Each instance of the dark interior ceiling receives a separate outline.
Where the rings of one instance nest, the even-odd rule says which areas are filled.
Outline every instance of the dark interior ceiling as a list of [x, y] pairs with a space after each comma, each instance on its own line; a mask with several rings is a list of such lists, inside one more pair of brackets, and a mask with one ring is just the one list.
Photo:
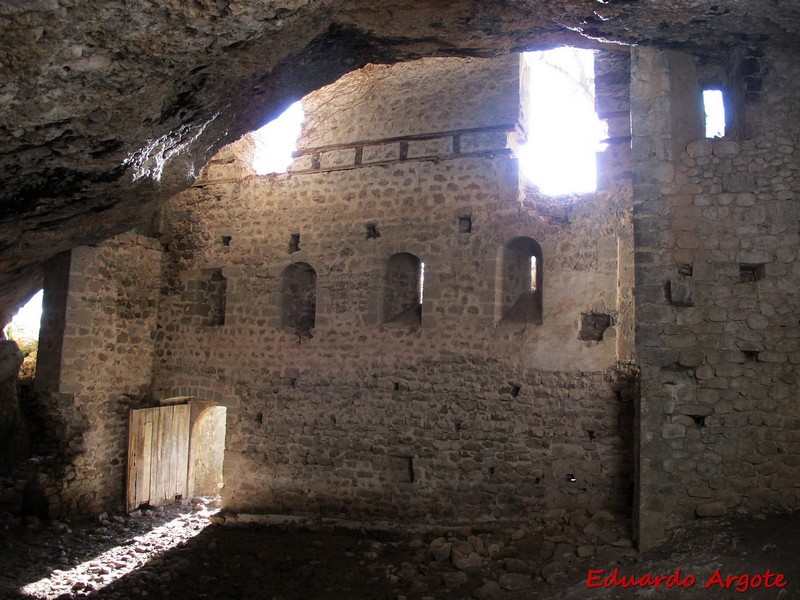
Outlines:
[[800, 3], [795, 0], [494, 0], [273, 0], [0, 0], [0, 135], [3, 141], [0, 158], [0, 317], [6, 317], [40, 285], [42, 264], [55, 253], [126, 230], [146, 218], [162, 199], [188, 186], [213, 152], [275, 116], [290, 102], [368, 62], [393, 62], [434, 55], [477, 56], [559, 45], [644, 44], [682, 48], [698, 54], [720, 55], [739, 45], [796, 48], [800, 31]]

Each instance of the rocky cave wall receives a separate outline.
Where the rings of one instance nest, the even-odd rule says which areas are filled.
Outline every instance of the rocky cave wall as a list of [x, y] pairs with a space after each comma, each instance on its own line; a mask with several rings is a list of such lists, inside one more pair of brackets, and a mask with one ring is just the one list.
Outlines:
[[[165, 248], [165, 293], [160, 304], [154, 395], [164, 397], [178, 390], [209, 390], [228, 406], [224, 503], [231, 510], [362, 516], [379, 515], [450, 522], [486, 518], [535, 518], [547, 507], [603, 507], [626, 516], [632, 503], [634, 373], [617, 365], [618, 343], [632, 331], [631, 294], [620, 294], [619, 248], [632, 249], [630, 166], [617, 166], [626, 175], [605, 190], [556, 205], [532, 192], [521, 196], [518, 166], [511, 150], [520, 108], [519, 57], [495, 59], [434, 59], [353, 73], [304, 101], [309, 114], [298, 157], [289, 174], [241, 177], [248, 149], [231, 148], [212, 161], [194, 188], [171, 199], [163, 211], [160, 238]], [[543, 257], [543, 313], [541, 322], [498, 323], [496, 308], [502, 248], [519, 235], [540, 243]], [[409, 253], [425, 264], [422, 313], [391, 322], [384, 298], [390, 256]], [[316, 274], [314, 324], [290, 327], [280, 311], [292, 289], [305, 289], [311, 279], [294, 277], [310, 266]], [[206, 301], [193, 293], [212, 272], [226, 279], [224, 322], [204, 321]], [[603, 313], [610, 318], [601, 339], [579, 340], [583, 316]], [[617, 106], [627, 104], [627, 84], [616, 95]]]
[[[797, 168], [800, 144], [798, 67], [792, 53], [743, 51], [719, 63], [698, 60], [682, 53], [639, 47], [633, 51], [632, 90], [636, 263], [636, 341], [642, 376], [639, 528], [644, 546], [662, 538], [666, 529], [694, 517], [798, 507], [800, 484], [800, 425], [797, 398], [798, 337], [798, 190]], [[723, 87], [727, 100], [729, 134], [723, 139], [704, 139], [700, 92], [705, 87]]]

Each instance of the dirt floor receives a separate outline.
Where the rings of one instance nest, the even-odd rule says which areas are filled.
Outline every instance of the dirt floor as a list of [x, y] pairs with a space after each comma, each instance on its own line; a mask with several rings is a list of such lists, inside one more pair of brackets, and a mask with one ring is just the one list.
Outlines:
[[[121, 515], [66, 523], [10, 522], [0, 532], [0, 598], [185, 599], [347, 600], [370, 599], [409, 600], [479, 598], [514, 600], [537, 598], [575, 599], [580, 598], [800, 598], [800, 514], [749, 520], [705, 519], [677, 532], [669, 543], [642, 554], [620, 542], [591, 546], [570, 544], [554, 535], [540, 537], [522, 528], [468, 535], [464, 531], [421, 534], [393, 534], [341, 529], [332, 525], [315, 525], [310, 529], [287, 526], [257, 527], [232, 527], [210, 524], [214, 501], [143, 512], [140, 516]], [[605, 578], [616, 570], [619, 583], [603, 588]], [[636, 577], [638, 585], [623, 587], [620, 578]], [[666, 577], [657, 587], [641, 577]]]

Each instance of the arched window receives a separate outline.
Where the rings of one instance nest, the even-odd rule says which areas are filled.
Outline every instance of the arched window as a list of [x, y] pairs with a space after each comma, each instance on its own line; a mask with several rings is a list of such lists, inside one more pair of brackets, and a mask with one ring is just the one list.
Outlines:
[[281, 307], [281, 322], [283, 327], [294, 329], [301, 333], [310, 333], [315, 325], [316, 301], [316, 271], [306, 263], [299, 262], [290, 265], [282, 272]]
[[383, 323], [407, 325], [419, 325], [421, 321], [421, 315], [423, 292], [424, 265], [418, 257], [409, 253], [398, 253], [390, 257], [388, 261], [385, 281], [383, 309]]
[[540, 245], [530, 237], [516, 237], [501, 248], [498, 255], [496, 293], [496, 320], [500, 323], [533, 323], [538, 324], [542, 323], [543, 274], [542, 251]]

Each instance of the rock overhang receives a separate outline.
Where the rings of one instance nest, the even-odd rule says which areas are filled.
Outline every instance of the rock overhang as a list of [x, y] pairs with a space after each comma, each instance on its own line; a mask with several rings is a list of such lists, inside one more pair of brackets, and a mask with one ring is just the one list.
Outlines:
[[740, 46], [797, 48], [800, 29], [800, 8], [784, 3], [757, 6], [744, 0], [720, 4], [709, 1], [567, 0], [545, 3], [523, 0], [494, 3], [441, 0], [433, 3], [289, 0], [266, 2], [166, 2], [127, 3], [7, 0], [0, 3], [1, 118], [3, 149], [0, 159], [0, 312], [7, 316], [41, 284], [41, 265], [60, 251], [99, 240], [142, 223], [163, 199], [187, 187], [214, 152], [270, 119], [293, 100], [369, 62], [396, 62], [428, 56], [481, 56], [557, 45], [644, 44], [677, 48], [714, 59]]

